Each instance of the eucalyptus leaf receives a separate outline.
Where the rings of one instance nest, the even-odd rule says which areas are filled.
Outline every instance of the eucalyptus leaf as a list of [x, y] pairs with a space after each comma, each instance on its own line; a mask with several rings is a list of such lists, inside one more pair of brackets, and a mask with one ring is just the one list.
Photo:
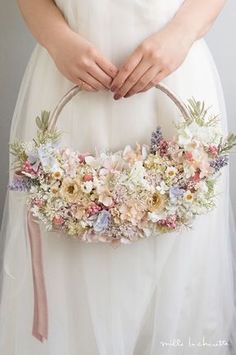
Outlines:
[[42, 129], [42, 122], [40, 117], [38, 115], [36, 118], [36, 123], [38, 128], [41, 129]]

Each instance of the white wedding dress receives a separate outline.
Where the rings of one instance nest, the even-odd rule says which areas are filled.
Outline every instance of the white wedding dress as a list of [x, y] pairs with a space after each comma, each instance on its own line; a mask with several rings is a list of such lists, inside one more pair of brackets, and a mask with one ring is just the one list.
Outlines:
[[[43, 262], [48, 301], [48, 313], [49, 329], [48, 340], [42, 343], [32, 336], [33, 302], [33, 287], [30, 249], [26, 226], [26, 210], [21, 193], [9, 192], [7, 196], [2, 226], [1, 257], [0, 355], [189, 355], [196, 354], [219, 355], [236, 354], [234, 320], [235, 312], [233, 274], [233, 223], [229, 223], [230, 208], [229, 197], [228, 168], [225, 168], [220, 183], [217, 208], [209, 214], [196, 219], [193, 230], [178, 234], [155, 237], [129, 245], [113, 248], [106, 244], [90, 244], [62, 238], [55, 233], [43, 232]], [[175, 106], [163, 93], [154, 89], [127, 99], [115, 101], [111, 92], [81, 93], [70, 102], [60, 116], [59, 127], [65, 131], [64, 141], [73, 148], [83, 151], [108, 148], [116, 150], [128, 143], [149, 142], [152, 130], [161, 124], [165, 135], [170, 136], [174, 133], [173, 119], [178, 119], [179, 114]], [[116, 65], [120, 66], [141, 41], [167, 23], [179, 8], [182, 0], [56, 0], [57, 4], [63, 12], [71, 27], [89, 40]], [[38, 44], [32, 54], [21, 85], [12, 124], [10, 140], [21, 139], [30, 140], [35, 132], [35, 117], [44, 109], [53, 109], [58, 100], [74, 85], [63, 77], [45, 49]], [[184, 101], [193, 96], [211, 106], [214, 113], [221, 113], [223, 130], [228, 131], [222, 88], [215, 65], [205, 41], [199, 39], [192, 47], [185, 61], [178, 70], [165, 79], [164, 83]]]

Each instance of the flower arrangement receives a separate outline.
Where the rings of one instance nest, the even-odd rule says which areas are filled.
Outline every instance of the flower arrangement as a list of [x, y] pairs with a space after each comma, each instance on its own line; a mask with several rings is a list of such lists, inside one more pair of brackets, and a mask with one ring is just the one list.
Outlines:
[[174, 231], [191, 226], [195, 217], [212, 210], [215, 205], [216, 185], [222, 168], [228, 164], [229, 151], [236, 143], [236, 135], [230, 134], [224, 138], [216, 117], [210, 116], [205, 104], [191, 99], [185, 107], [187, 116], [176, 125], [176, 136], [170, 140], [164, 137], [159, 126], [151, 135], [150, 145], [138, 144], [133, 148], [129, 145], [117, 152], [102, 152], [94, 154], [82, 154], [61, 145], [61, 133], [56, 129], [50, 129], [50, 113], [45, 111], [36, 119], [37, 135], [31, 143], [17, 142], [11, 144], [11, 152], [15, 157], [14, 176], [9, 188], [13, 190], [26, 192], [28, 208], [37, 219], [45, 224], [48, 230], [58, 230], [69, 236], [88, 242], [109, 242], [113, 244], [130, 243], [139, 239]]

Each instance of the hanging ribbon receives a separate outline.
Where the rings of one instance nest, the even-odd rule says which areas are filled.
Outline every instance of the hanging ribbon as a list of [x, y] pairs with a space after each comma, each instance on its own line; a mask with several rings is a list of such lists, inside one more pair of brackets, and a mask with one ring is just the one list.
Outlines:
[[32, 335], [42, 342], [48, 338], [48, 314], [47, 297], [45, 283], [44, 279], [42, 251], [42, 247], [40, 227], [38, 223], [34, 219], [31, 212], [28, 210], [27, 217], [27, 221], [28, 231], [30, 242], [31, 251], [32, 271], [33, 275], [34, 297], [34, 314], [32, 331]]

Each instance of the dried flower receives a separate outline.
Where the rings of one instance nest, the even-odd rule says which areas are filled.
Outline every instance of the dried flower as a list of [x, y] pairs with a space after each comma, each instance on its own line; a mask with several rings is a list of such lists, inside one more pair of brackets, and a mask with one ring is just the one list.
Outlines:
[[108, 227], [109, 222], [110, 218], [110, 213], [106, 210], [102, 210], [98, 215], [97, 219], [94, 224], [93, 227], [95, 232], [101, 233], [101, 232], [105, 231]]
[[216, 173], [217, 172], [222, 168], [225, 166], [227, 166], [229, 162], [229, 159], [227, 155], [223, 155], [216, 158], [216, 159], [210, 162], [210, 166], [215, 169]]
[[159, 211], [163, 209], [166, 203], [166, 197], [162, 194], [158, 192], [155, 192], [152, 196], [150, 200], [149, 201], [148, 207], [149, 211], [153, 212], [154, 211]]
[[157, 127], [155, 131], [152, 132], [151, 139], [150, 152], [151, 154], [155, 154], [159, 149], [160, 143], [162, 139], [162, 132], [160, 127]]
[[69, 178], [65, 178], [62, 183], [62, 185], [60, 189], [60, 193], [63, 198], [64, 198], [69, 202], [74, 202], [78, 196], [79, 187], [78, 186], [74, 179]]
[[113, 246], [130, 243], [142, 238], [148, 238], [154, 233], [162, 233], [180, 229], [191, 223], [196, 216], [212, 209], [214, 205], [215, 188], [219, 170], [228, 164], [228, 152], [235, 144], [235, 136], [230, 134], [226, 140], [214, 125], [214, 119], [206, 117], [206, 110], [204, 106], [192, 100], [189, 106], [189, 119], [177, 126], [177, 136], [170, 140], [164, 138], [159, 126], [152, 134], [150, 146], [137, 144], [134, 148], [128, 145], [121, 150], [113, 153], [108, 151], [99, 153], [97, 150], [95, 155], [73, 151], [69, 147], [62, 148], [57, 140], [59, 136], [57, 131], [53, 132], [48, 131], [49, 112], [36, 119], [39, 131], [36, 138], [31, 142], [18, 142], [11, 144], [11, 151], [15, 158], [16, 167], [14, 178], [8, 189], [19, 191], [26, 191], [28, 196], [27, 203], [34, 215], [45, 224], [48, 230], [58, 229], [85, 242], [109, 242]]

